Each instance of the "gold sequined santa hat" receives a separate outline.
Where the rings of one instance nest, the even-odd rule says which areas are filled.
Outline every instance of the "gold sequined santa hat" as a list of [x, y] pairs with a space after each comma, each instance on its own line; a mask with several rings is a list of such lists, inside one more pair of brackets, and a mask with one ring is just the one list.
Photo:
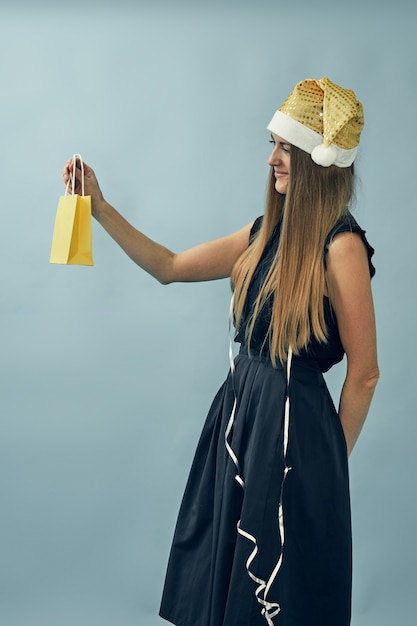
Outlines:
[[274, 115], [267, 129], [310, 154], [313, 161], [319, 165], [327, 167], [333, 164], [340, 167], [349, 167], [356, 157], [361, 131], [364, 125], [363, 107], [352, 90], [345, 89], [331, 82], [329, 78], [325, 77], [319, 80], [313, 79], [307, 79], [298, 83], [280, 108]]

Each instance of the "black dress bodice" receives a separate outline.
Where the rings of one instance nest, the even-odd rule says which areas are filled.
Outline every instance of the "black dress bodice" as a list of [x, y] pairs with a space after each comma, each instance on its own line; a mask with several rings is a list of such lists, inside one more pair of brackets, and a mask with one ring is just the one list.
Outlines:
[[[313, 337], [306, 349], [302, 350], [297, 358], [317, 360], [322, 372], [328, 371], [335, 364], [341, 361], [344, 355], [344, 349], [340, 337], [337, 324], [337, 320], [328, 298], [324, 296], [324, 313], [327, 330], [327, 343], [319, 342]], [[280, 237], [281, 227], [280, 223], [275, 227], [253, 276], [248, 292], [239, 329], [234, 340], [242, 344], [243, 348], [247, 348], [246, 343], [245, 333], [255, 301], [277, 252]], [[272, 308], [272, 298], [265, 305], [255, 321], [250, 346], [250, 354], [268, 356], [269, 350], [268, 331]], [[349, 212], [339, 221], [328, 235], [323, 252], [323, 262], [325, 266], [328, 245], [334, 236], [343, 232], [354, 232], [359, 234], [367, 250], [370, 276], [374, 277], [375, 269], [372, 263], [374, 249], [368, 242], [364, 231]], [[256, 218], [250, 233], [250, 244], [261, 227], [263, 217]]]

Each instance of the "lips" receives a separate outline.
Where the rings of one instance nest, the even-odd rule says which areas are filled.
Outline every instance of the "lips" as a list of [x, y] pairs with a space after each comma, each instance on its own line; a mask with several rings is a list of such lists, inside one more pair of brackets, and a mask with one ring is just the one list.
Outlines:
[[287, 175], [287, 172], [277, 171], [275, 169], [274, 173], [275, 177], [280, 178], [278, 177], [283, 177]]

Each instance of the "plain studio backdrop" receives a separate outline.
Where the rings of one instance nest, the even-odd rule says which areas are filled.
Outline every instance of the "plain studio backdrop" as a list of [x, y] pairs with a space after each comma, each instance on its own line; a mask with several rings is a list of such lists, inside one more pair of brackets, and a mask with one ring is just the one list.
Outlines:
[[[8, 2], [0, 3], [1, 238], [0, 514], [0, 625], [8, 626], [162, 626], [157, 613], [175, 520], [194, 451], [209, 405], [228, 370], [229, 281], [163, 287], [135, 266], [94, 221], [94, 268], [49, 265], [52, 230], [59, 196], [63, 193], [61, 170], [66, 160], [77, 152], [95, 169], [106, 198], [147, 234], [176, 251], [238, 229], [263, 212], [270, 146], [266, 125], [299, 79], [325, 77], [354, 90], [364, 105], [366, 123], [356, 168], [360, 179], [355, 215], [376, 249], [374, 291], [377, 316], [381, 378], [365, 428], [350, 461], [354, 536], [354, 585], [353, 626], [411, 626], [415, 623], [416, 557], [416, 390], [414, 361], [415, 333], [416, 124], [417, 70], [415, 34], [417, 11], [413, 1], [289, 2], [261, 0], [94, 2]], [[345, 370], [345, 361], [326, 377], [336, 402]]]

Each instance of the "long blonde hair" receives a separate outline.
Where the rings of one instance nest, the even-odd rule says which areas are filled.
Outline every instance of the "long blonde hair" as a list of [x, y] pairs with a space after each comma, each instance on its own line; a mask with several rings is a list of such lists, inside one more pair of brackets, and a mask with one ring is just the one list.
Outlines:
[[276, 192], [274, 174], [271, 168], [267, 192], [266, 207], [262, 225], [253, 242], [237, 261], [232, 272], [231, 281], [234, 292], [235, 327], [239, 327], [249, 286], [257, 265], [275, 226], [282, 221], [279, 245], [273, 262], [256, 299], [250, 320], [246, 329], [246, 337], [249, 347], [253, 329], [257, 317], [268, 300], [273, 297], [272, 314], [267, 338], [269, 345], [272, 362], [275, 366], [278, 358], [282, 363], [286, 360], [289, 346], [296, 355], [307, 346], [312, 336], [322, 343], [327, 341], [327, 330], [324, 315], [324, 298], [326, 291], [323, 257], [326, 238], [339, 219], [346, 213], [354, 194], [354, 176], [353, 165], [348, 168], [341, 168], [336, 166], [324, 167], [315, 164], [307, 153], [291, 145], [291, 167], [288, 188], [285, 196]]

